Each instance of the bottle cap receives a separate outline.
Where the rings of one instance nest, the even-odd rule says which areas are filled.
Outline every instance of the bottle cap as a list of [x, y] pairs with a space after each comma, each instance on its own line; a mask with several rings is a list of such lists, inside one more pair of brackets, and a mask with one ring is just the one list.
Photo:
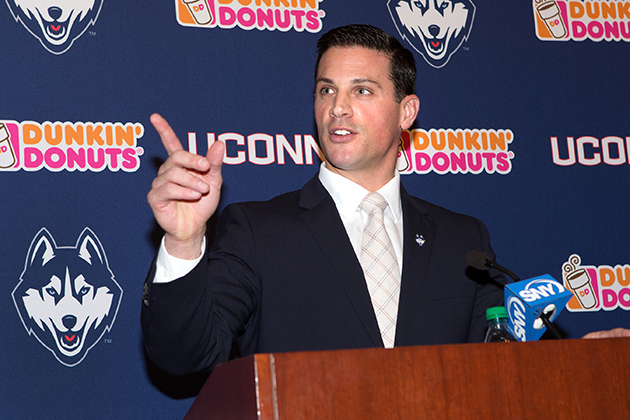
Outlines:
[[508, 317], [506, 308], [503, 306], [494, 306], [496, 307], [491, 307], [486, 310], [486, 320], [489, 320], [497, 318], [506, 318]]

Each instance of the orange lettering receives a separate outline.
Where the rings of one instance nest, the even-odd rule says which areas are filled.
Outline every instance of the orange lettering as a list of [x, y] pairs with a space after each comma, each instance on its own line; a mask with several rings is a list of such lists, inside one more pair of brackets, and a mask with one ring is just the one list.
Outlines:
[[569, 3], [570, 9], [570, 17], [578, 19], [584, 16], [584, 7], [582, 3], [583, 2], [572, 1]]
[[414, 149], [417, 150], [424, 150], [429, 146], [430, 142], [430, 140], [426, 133], [422, 131], [417, 130], [413, 132], [413, 139]]
[[33, 145], [39, 143], [42, 139], [42, 130], [38, 124], [23, 124], [23, 140], [24, 144], [28, 144]]
[[615, 280], [615, 274], [611, 267], [599, 267], [599, 271], [600, 283], [602, 287], [610, 287], [614, 284]]

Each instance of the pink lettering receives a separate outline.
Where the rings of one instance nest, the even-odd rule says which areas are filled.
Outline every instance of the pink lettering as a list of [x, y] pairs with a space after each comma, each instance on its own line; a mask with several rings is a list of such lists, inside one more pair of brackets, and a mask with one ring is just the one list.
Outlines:
[[273, 9], [266, 9], [258, 8], [256, 14], [257, 12], [257, 17], [258, 21], [257, 26], [260, 28], [273, 28], [274, 24], [273, 13]]
[[445, 153], [441, 152], [437, 152], [433, 157], [432, 162], [433, 160], [433, 165], [437, 172], [441, 172], [442, 173], [447, 171], [450, 165], [449, 164], [449, 159], [447, 155]]
[[232, 8], [226, 7], [219, 7], [219, 20], [222, 26], [229, 27], [234, 27], [236, 23], [236, 14]]
[[498, 153], [497, 153], [496, 157], [497, 163], [497, 171], [498, 171], [502, 173], [507, 173], [511, 170], [511, 166], [508, 153], [502, 152]]
[[481, 171], [482, 167], [482, 158], [481, 153], [470, 153], [467, 155], [468, 165], [469, 169], [473, 172], [477, 173]]
[[84, 148], [77, 150], [71, 149], [67, 149], [67, 165], [68, 169], [74, 169], [76, 166], [80, 169], [86, 169], [86, 152]]
[[276, 9], [274, 12], [275, 16], [276, 24], [277, 27], [282, 30], [282, 29], [287, 30], [290, 28], [291, 24], [290, 12], [287, 10], [282, 10]]
[[302, 18], [305, 16], [305, 12], [301, 10], [292, 10], [290, 15], [294, 16], [295, 20], [295, 29], [299, 31], [303, 31], [303, 25]]
[[311, 10], [306, 13], [306, 21], [307, 19], [306, 28], [307, 30], [313, 32], [317, 32], [321, 29], [322, 25], [318, 15], [318, 11]]
[[65, 154], [63, 150], [57, 147], [51, 147], [45, 151], [44, 155], [44, 159], [46, 164], [50, 169], [54, 170], [58, 170], [62, 169], [66, 162], [66, 158]]
[[105, 164], [105, 154], [104, 150], [99, 148], [100, 149], [88, 149], [87, 153], [87, 157], [89, 166], [95, 169], [100, 170], [104, 168]]
[[466, 153], [463, 152], [458, 154], [456, 153], [452, 153], [450, 154], [451, 162], [451, 171], [456, 172], [460, 171], [465, 172], [467, 168], [466, 163]]
[[415, 164], [416, 170], [420, 173], [424, 173], [429, 172], [429, 171], [431, 167], [431, 160], [428, 154], [423, 152], [422, 152], [415, 154]]
[[597, 21], [591, 21], [588, 25], [588, 32], [590, 37], [594, 39], [601, 39], [603, 36], [604, 30], [602, 25], [601, 22]]
[[116, 170], [114, 169], [118, 169], [118, 159], [119, 155], [123, 152], [120, 149], [116, 148], [107, 148], [106, 150], [105, 148], [105, 152], [110, 158], [110, 168]]
[[139, 166], [139, 159], [136, 155], [136, 150], [132, 148], [125, 148], [122, 152], [122, 157], [123, 159], [122, 166], [124, 170], [132, 171], [137, 169]]
[[585, 24], [583, 22], [579, 21], [572, 21], [571, 24], [572, 24], [572, 28], [574, 39], [576, 39], [580, 40], [585, 39], [587, 32], [587, 28]]
[[491, 152], [486, 152], [481, 154], [486, 161], [486, 169], [489, 173], [494, 171], [494, 159], [496, 155], [495, 153]]
[[30, 169], [35, 169], [40, 168], [43, 163], [43, 153], [39, 149], [32, 147], [24, 147], [24, 164], [25, 168]]
[[618, 299], [616, 294], [613, 290], [609, 289], [602, 289], [602, 294], [603, 306], [604, 308], [613, 309], [618, 306], [617, 305]]
[[251, 9], [246, 7], [242, 7], [237, 13], [238, 22], [242, 27], [247, 28], [252, 28], [256, 23], [256, 16], [255, 12]]

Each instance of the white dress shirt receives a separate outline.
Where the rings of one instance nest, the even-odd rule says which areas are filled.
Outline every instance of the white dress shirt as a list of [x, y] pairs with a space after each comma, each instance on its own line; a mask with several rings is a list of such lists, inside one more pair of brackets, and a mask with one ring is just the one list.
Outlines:
[[[332, 197], [338, 211], [358, 260], [360, 261], [361, 243], [364, 227], [367, 222], [368, 215], [358, 207], [369, 191], [359, 185], [340, 175], [330, 171], [324, 162], [320, 165], [319, 180]], [[388, 204], [384, 214], [385, 227], [394, 247], [400, 270], [402, 271], [403, 223], [400, 195], [400, 176], [397, 170], [394, 177], [378, 191], [386, 200]], [[156, 274], [153, 281], [157, 283], [164, 283], [172, 281], [187, 274], [198, 264], [205, 252], [206, 243], [204, 238], [200, 256], [194, 260], [180, 259], [169, 254], [164, 245], [164, 238], [161, 243], [156, 261]]]
[[[348, 179], [327, 169], [324, 161], [320, 168], [319, 179], [332, 197], [334, 201], [358, 260], [360, 261], [361, 251], [361, 244], [364, 228], [369, 216], [360, 207], [361, 202], [370, 191]], [[386, 184], [377, 191], [389, 203], [384, 213], [384, 224], [393, 246], [398, 261], [398, 265], [402, 273], [403, 222], [400, 195], [400, 176], [397, 170], [394, 177]]]

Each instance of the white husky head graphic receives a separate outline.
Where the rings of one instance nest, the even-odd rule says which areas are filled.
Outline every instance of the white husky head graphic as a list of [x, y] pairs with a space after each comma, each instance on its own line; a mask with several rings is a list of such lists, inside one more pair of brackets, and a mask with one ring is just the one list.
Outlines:
[[448, 62], [451, 56], [469, 36], [475, 13], [475, 7], [471, 0], [388, 0], [388, 9], [400, 35], [418, 52], [423, 55], [428, 64], [436, 68], [441, 68]]
[[22, 23], [31, 34], [38, 38], [44, 47], [49, 51], [55, 54], [61, 54], [68, 50], [74, 41], [83, 34], [90, 24], [94, 23], [98, 16], [103, 0], [6, 0], [14, 18]]
[[88, 352], [112, 326], [122, 297], [122, 291], [109, 268], [104, 250], [95, 234], [88, 227], [81, 233], [75, 247], [57, 247], [53, 238], [46, 229], [42, 228], [32, 241], [20, 281], [12, 293], [13, 299], [21, 319], [29, 335], [33, 334], [43, 346], [49, 349], [61, 363], [67, 366], [74, 366], [81, 362]]

